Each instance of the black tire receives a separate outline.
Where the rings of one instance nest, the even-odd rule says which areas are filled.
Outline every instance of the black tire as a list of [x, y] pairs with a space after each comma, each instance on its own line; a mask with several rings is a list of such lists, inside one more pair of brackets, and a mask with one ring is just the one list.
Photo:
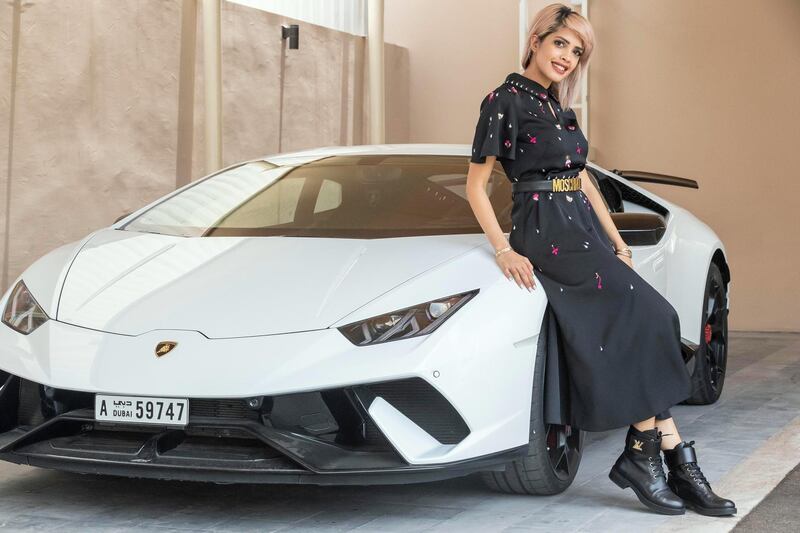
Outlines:
[[728, 327], [727, 290], [720, 269], [715, 263], [711, 263], [707, 276], [702, 315], [700, 343], [694, 355], [687, 362], [687, 367], [692, 377], [693, 389], [692, 395], [683, 403], [694, 405], [705, 405], [717, 402], [722, 392], [726, 372], [728, 345]]
[[550, 495], [560, 493], [567, 489], [572, 483], [580, 465], [586, 432], [566, 426], [545, 424], [543, 411], [544, 399], [544, 377], [545, 357], [544, 353], [538, 353], [535, 364], [531, 408], [528, 452], [527, 456], [509, 463], [503, 471], [483, 472], [482, 476], [485, 483], [493, 490], [506, 493], [538, 495]]

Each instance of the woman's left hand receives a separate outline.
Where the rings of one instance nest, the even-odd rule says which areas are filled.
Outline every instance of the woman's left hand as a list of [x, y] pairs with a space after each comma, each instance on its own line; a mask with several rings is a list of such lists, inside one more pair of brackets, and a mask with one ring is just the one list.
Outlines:
[[619, 254], [616, 256], [630, 267], [633, 268], [632, 259], [629, 257], [625, 255]]

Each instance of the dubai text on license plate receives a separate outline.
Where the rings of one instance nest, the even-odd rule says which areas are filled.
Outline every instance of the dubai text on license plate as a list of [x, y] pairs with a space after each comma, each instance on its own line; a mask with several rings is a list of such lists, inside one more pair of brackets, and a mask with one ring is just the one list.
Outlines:
[[149, 424], [186, 426], [188, 422], [188, 399], [146, 397], [116, 396], [97, 394], [95, 401], [95, 419], [99, 421], [144, 423]]

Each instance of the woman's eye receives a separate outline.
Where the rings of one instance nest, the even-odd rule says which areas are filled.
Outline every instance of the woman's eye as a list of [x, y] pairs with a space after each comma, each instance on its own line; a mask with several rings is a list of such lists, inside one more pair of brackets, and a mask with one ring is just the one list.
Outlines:
[[564, 44], [563, 41], [557, 40], [556, 39], [555, 44], [560, 47], [561, 46]]

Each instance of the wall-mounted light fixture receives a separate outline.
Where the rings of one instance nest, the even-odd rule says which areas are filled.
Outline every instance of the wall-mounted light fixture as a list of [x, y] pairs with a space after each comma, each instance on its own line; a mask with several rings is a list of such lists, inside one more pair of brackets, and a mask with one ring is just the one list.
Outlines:
[[299, 25], [293, 24], [289, 26], [282, 26], [282, 39], [289, 39], [289, 49], [299, 49]]

